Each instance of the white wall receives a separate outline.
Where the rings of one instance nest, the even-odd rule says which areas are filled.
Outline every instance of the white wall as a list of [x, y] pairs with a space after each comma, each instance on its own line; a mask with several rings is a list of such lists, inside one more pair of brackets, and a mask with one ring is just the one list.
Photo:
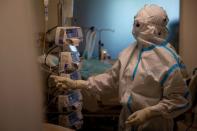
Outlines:
[[57, 5], [59, 0], [49, 0], [49, 16], [48, 29], [53, 28], [51, 27], [57, 26], [58, 22], [57, 9]]
[[[49, 29], [58, 25], [58, 18], [57, 13], [58, 15], [57, 9], [59, 8], [57, 8], [59, 1], [60, 0], [49, 0], [49, 16], [48, 29]], [[72, 0], [63, 0], [64, 4], [63, 9], [63, 17], [71, 17], [73, 16], [73, 9], [72, 5], [74, 1]], [[63, 20], [63, 24], [70, 24], [68, 20], [68, 22], [64, 21], [67, 19], [64, 18]]]
[[42, 13], [40, 13], [41, 8], [40, 0], [0, 0], [0, 15], [1, 19], [0, 24], [0, 131], [42, 131], [42, 91], [41, 80], [38, 68], [36, 59], [37, 57], [35, 45], [36, 45], [36, 34], [41, 30], [42, 26]]
[[181, 0], [181, 14], [180, 33], [180, 53], [187, 67], [189, 72], [191, 72], [194, 67], [197, 67], [197, 0]]

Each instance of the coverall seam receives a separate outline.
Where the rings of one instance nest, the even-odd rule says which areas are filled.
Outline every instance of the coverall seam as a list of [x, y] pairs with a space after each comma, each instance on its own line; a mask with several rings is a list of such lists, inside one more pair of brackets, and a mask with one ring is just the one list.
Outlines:
[[143, 50], [144, 49], [140, 50], [138, 57], [137, 63], [134, 69], [132, 77], [132, 79], [133, 81], [136, 75], [139, 64], [141, 60], [142, 52], [143, 54]]
[[132, 112], [131, 109], [131, 100], [132, 102], [131, 98], [132, 100], [131, 95], [128, 97], [127, 106], [131, 115]]
[[175, 63], [177, 64], [172, 65], [166, 73], [160, 83], [160, 84], [162, 88], [165, 82], [166, 82], [168, 78], [176, 69], [180, 69], [179, 66], [179, 64]]
[[176, 61], [180, 68], [186, 68], [185, 65], [180, 63], [180, 59], [179, 58], [174, 51], [169, 48], [165, 46], [160, 46], [162, 47], [168, 51], [168, 53], [170, 53]]

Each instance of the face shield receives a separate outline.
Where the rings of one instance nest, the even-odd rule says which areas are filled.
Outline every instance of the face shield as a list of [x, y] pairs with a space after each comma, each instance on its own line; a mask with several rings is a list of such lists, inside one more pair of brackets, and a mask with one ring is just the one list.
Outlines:
[[156, 5], [145, 5], [144, 8], [141, 9], [134, 18], [134, 21], [133, 28], [132, 32], [138, 43], [147, 46], [151, 44], [160, 44], [166, 40], [168, 34], [168, 30], [166, 26], [168, 22], [168, 17], [165, 10], [163, 8]]

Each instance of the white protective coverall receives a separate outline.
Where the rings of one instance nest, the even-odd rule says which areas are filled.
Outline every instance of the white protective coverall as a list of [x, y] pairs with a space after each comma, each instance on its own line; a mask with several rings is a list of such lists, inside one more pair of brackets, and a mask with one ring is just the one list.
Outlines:
[[[185, 72], [185, 67], [180, 58], [168, 42], [165, 41], [167, 34], [167, 30], [166, 26], [168, 21], [167, 15], [163, 8], [156, 5], [147, 5], [139, 11], [135, 17], [133, 30], [133, 34], [137, 41], [124, 50], [119, 56], [118, 59], [110, 70], [103, 74], [91, 77], [88, 80], [88, 88], [92, 91], [97, 94], [107, 93], [118, 92], [119, 96], [120, 103], [122, 104], [123, 108], [120, 115], [119, 128], [120, 131], [142, 130], [145, 131], [169, 131], [173, 130], [173, 118], [179, 115], [188, 109], [190, 105], [190, 94], [183, 77], [187, 76]], [[127, 119], [133, 112], [146, 108], [149, 107], [156, 112], [158, 112], [161, 116], [155, 117], [136, 127], [125, 126], [125, 122]]]

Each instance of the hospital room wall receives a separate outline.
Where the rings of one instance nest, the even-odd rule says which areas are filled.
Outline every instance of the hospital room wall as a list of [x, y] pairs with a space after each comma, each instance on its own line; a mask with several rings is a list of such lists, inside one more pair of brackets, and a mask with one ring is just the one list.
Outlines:
[[189, 72], [191, 73], [193, 69], [193, 68], [197, 67], [197, 14], [196, 16], [197, 8], [197, 1], [195, 0], [181, 0], [181, 12], [180, 19], [181, 17], [180, 28], [180, 54], [182, 57], [187, 67]]
[[42, 87], [40, 74], [37, 63], [36, 44], [36, 40], [38, 32], [42, 29], [42, 25], [41, 21], [43, 16], [42, 15], [40, 5], [41, 5], [40, 0], [0, 0], [0, 15], [1, 19], [0, 26], [0, 40], [1, 45], [0, 52], [0, 59], [1, 63], [0, 67], [0, 103], [1, 107], [0, 116], [0, 131], [42, 131]]
[[57, 13], [58, 15], [57, 10], [57, 5], [59, 0], [49, 0], [49, 16], [48, 29], [53, 28], [53, 27], [58, 25], [58, 18]]

